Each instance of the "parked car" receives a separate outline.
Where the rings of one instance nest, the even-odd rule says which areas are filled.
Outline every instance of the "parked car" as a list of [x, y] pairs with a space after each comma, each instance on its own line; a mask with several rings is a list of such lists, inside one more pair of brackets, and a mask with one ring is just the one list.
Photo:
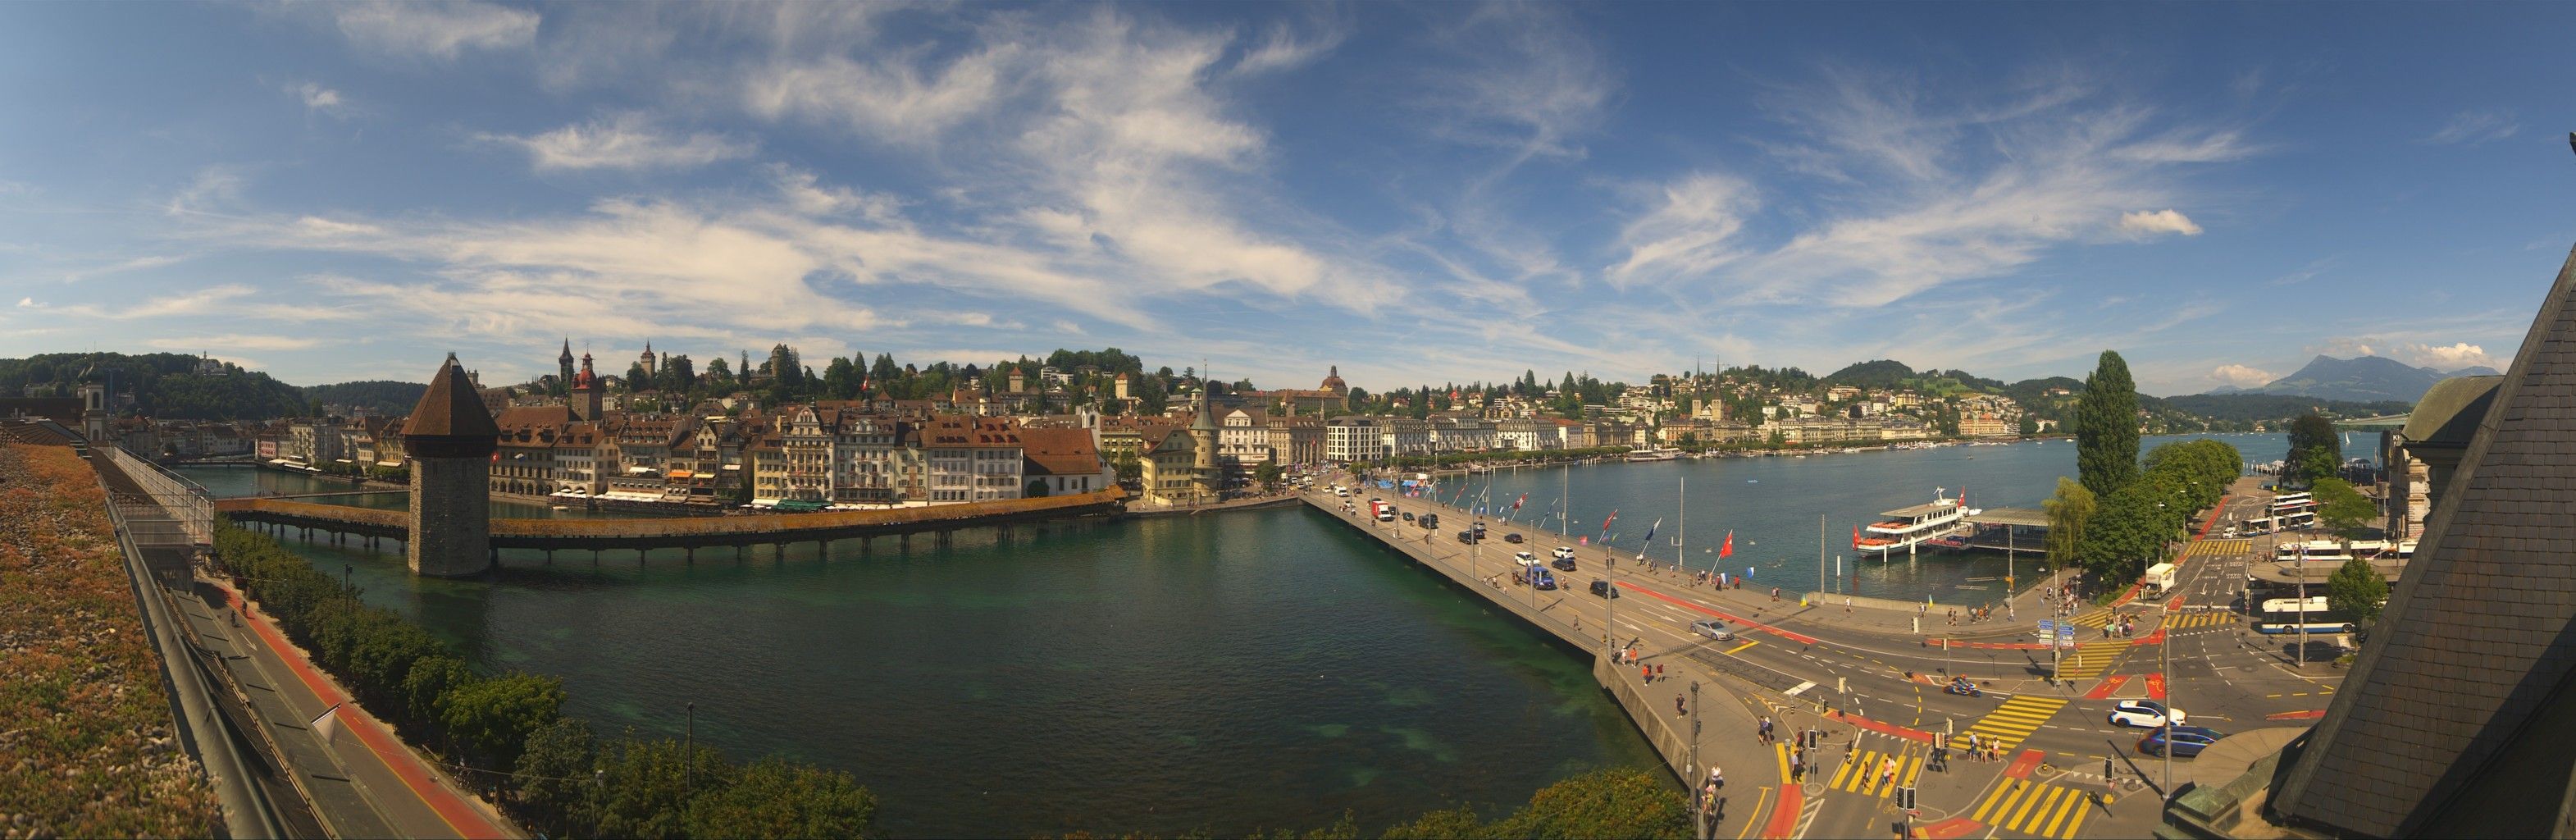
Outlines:
[[1607, 580], [1596, 579], [1591, 582], [1589, 587], [1592, 594], [1602, 597], [1614, 599], [1621, 597], [1617, 590], [1611, 587]]
[[1550, 563], [1552, 567], [1562, 571], [1571, 572], [1576, 571], [1576, 561], [1569, 557], [1561, 557], [1554, 560]]
[[1539, 566], [1540, 562], [1532, 552], [1522, 551], [1515, 553], [1514, 558], [1516, 563], [1521, 566], [1528, 567]]
[[1475, 544], [1478, 540], [1477, 535], [1471, 531], [1463, 530], [1457, 533], [1457, 541], [1466, 544]]
[[2169, 748], [2174, 757], [2187, 758], [2196, 756], [2218, 739], [2185, 728], [2160, 729], [2142, 738], [2137, 745], [2137, 751], [2144, 755], [2163, 756]]
[[1553, 556], [1558, 559], [1565, 559], [1569, 560], [1575, 558], [1575, 552], [1573, 548], [1564, 546], [1558, 546], [1552, 552]]
[[2108, 723], [2119, 726], [2154, 729], [2171, 724], [2181, 724], [2187, 721], [2187, 713], [2178, 709], [2171, 709], [2161, 703], [2150, 700], [2124, 700], [2117, 703], [2108, 717]]
[[1401, 519], [1408, 522], [1417, 521], [1414, 513], [1410, 512], [1401, 512]]
[[1508, 543], [1518, 544], [1524, 542], [1523, 536], [1515, 531], [1504, 535], [1503, 540]]
[[1693, 622], [1690, 626], [1690, 630], [1697, 635], [1716, 641], [1731, 641], [1737, 637], [1726, 626], [1723, 622], [1715, 620], [1701, 620]]

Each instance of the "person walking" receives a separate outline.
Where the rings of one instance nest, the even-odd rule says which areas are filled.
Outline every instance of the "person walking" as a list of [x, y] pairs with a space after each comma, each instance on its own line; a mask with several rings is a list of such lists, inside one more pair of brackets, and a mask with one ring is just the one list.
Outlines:
[[1722, 788], [1723, 784], [1722, 769], [1719, 765], [1711, 764], [1709, 778], [1707, 785], [1711, 790]]
[[1676, 716], [1683, 716], [1687, 714], [1686, 702], [1683, 696], [1675, 695]]

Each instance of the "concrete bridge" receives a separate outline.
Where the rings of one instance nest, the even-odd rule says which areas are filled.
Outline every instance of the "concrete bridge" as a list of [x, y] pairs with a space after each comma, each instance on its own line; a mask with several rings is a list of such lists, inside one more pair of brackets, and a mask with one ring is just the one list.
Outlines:
[[[739, 516], [632, 519], [491, 519], [490, 547], [552, 551], [673, 548], [742, 547], [925, 533], [944, 536], [956, 530], [1071, 517], [1109, 515], [1123, 512], [1124, 491], [1114, 489], [1076, 495], [895, 509]], [[214, 509], [237, 522], [368, 539], [408, 540], [408, 511], [371, 509], [270, 498], [217, 500]]]

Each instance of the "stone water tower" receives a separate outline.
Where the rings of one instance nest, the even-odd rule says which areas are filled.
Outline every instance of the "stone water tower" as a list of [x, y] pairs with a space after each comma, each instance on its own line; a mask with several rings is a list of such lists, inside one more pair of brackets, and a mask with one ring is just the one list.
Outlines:
[[416, 575], [445, 577], [468, 576], [481, 573], [490, 567], [489, 510], [489, 471], [497, 446], [498, 428], [465, 370], [450, 352], [404, 426], [404, 442], [412, 463], [407, 560]]

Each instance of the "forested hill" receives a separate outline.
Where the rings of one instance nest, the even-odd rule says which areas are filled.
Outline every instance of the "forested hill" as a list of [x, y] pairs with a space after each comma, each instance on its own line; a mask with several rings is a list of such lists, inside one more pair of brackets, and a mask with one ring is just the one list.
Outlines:
[[366, 409], [370, 413], [382, 416], [407, 416], [418, 403], [428, 386], [422, 383], [378, 380], [368, 380], [302, 387], [302, 393], [306, 400], [328, 406], [343, 406]]
[[307, 405], [297, 388], [229, 363], [205, 362], [196, 356], [168, 353], [129, 355], [114, 353], [59, 353], [20, 358], [0, 358], [0, 396], [74, 396], [82, 372], [93, 369], [112, 379], [115, 392], [132, 397], [136, 411], [162, 419], [227, 420], [258, 420], [303, 414]]
[[2163, 404], [2177, 410], [2219, 422], [2237, 424], [2284, 421], [2316, 410], [2333, 417], [2355, 418], [2408, 413], [2412, 408], [2412, 403], [2400, 401], [2358, 402], [2289, 395], [2246, 393], [2188, 395], [2162, 398]]

